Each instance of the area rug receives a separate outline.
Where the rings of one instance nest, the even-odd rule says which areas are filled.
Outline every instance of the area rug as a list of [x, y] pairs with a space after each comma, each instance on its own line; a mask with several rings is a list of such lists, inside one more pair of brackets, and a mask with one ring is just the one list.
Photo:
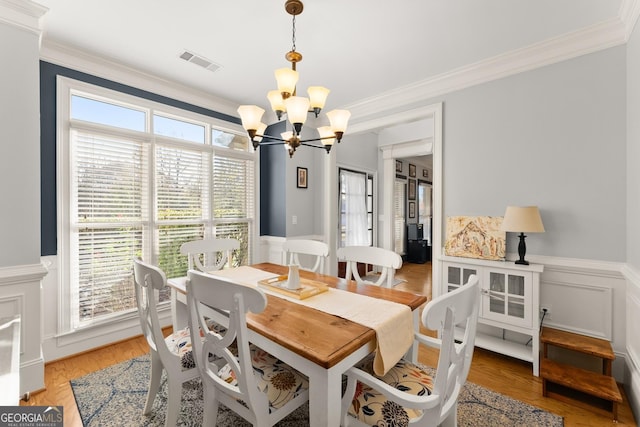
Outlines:
[[[78, 408], [84, 426], [163, 426], [166, 407], [167, 391], [166, 378], [162, 379], [162, 387], [156, 398], [151, 416], [143, 416], [142, 411], [144, 406], [149, 376], [149, 355], [132, 359], [71, 381], [71, 384]], [[531, 426], [563, 426], [563, 421], [561, 417], [471, 383], [467, 383], [459, 396], [458, 413], [458, 426]], [[178, 426], [202, 426], [202, 389], [200, 380], [193, 380], [183, 385], [182, 405]], [[278, 427], [301, 427], [309, 425], [308, 414], [308, 406], [304, 405], [277, 424]], [[230, 427], [251, 427], [248, 423], [220, 404], [217, 426]]]

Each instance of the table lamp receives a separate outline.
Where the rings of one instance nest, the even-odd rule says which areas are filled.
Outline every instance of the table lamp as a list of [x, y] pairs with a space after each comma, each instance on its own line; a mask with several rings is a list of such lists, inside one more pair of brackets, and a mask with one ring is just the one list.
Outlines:
[[529, 233], [534, 232], [545, 232], [539, 211], [537, 206], [528, 206], [524, 207], [508, 206], [505, 213], [501, 229], [507, 232], [520, 232], [518, 250], [519, 258], [514, 264], [529, 265], [529, 262], [524, 259], [526, 251], [525, 236], [525, 232]]

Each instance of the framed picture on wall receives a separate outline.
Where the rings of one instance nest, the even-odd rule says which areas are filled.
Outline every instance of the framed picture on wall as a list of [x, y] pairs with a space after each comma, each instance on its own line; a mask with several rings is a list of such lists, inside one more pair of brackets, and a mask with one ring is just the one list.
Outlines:
[[411, 200], [415, 200], [416, 198], [416, 180], [409, 179], [408, 182], [408, 199]]
[[307, 168], [299, 167], [297, 167], [297, 188], [308, 188], [308, 172]]
[[410, 164], [409, 165], [409, 176], [412, 177], [416, 177], [416, 165]]
[[422, 175], [424, 178], [428, 178], [428, 174], [429, 176], [428, 172], [430, 172], [426, 169], [423, 169], [422, 174]]
[[395, 163], [396, 165], [396, 172], [402, 172], [402, 162], [398, 160], [397, 159]]
[[409, 218], [415, 218], [415, 202], [409, 202]]

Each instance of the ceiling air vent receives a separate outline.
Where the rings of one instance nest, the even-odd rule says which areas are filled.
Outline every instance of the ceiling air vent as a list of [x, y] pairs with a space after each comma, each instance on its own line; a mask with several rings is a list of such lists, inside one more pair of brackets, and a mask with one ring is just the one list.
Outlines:
[[186, 50], [185, 50], [178, 56], [182, 59], [188, 62], [190, 62], [213, 72], [217, 71], [221, 66], [211, 61], [200, 55], [191, 52]]

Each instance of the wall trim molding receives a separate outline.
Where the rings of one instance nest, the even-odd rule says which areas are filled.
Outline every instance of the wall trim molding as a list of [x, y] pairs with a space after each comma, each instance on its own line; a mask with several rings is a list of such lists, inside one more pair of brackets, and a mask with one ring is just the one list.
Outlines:
[[631, 35], [640, 15], [640, 1], [636, 0], [623, 0], [620, 8], [619, 15], [621, 19], [625, 26], [625, 39], [628, 41]]
[[38, 264], [30, 264], [4, 267], [0, 268], [0, 317], [20, 315], [20, 394], [42, 389], [44, 385], [44, 360], [42, 350], [42, 319], [41, 314], [43, 310], [42, 297], [42, 282], [48, 271], [42, 262]]
[[29, 0], [0, 0], [0, 21], [14, 26], [40, 36], [41, 34], [41, 18], [47, 13], [49, 9], [39, 4]]
[[617, 17], [562, 35], [480, 61], [460, 67], [451, 71], [361, 100], [344, 106], [352, 112], [352, 121], [354, 125], [369, 118], [382, 116], [384, 111], [397, 110], [448, 93], [511, 76], [520, 73], [624, 44], [627, 42], [640, 13], [639, 0], [624, 0]]
[[630, 265], [625, 263], [621, 270], [622, 275], [630, 282], [630, 285], [637, 287], [640, 291], [640, 272]]
[[[350, 133], [354, 134], [402, 122], [410, 121], [412, 112], [417, 110], [401, 111], [408, 106], [415, 105], [441, 95], [496, 80], [623, 44], [627, 42], [640, 15], [640, 0], [623, 0], [617, 16], [593, 25], [480, 61], [416, 82], [342, 106], [352, 112]], [[118, 62], [97, 57], [72, 47], [48, 40], [42, 42], [41, 58], [46, 61], [87, 73], [127, 84], [215, 110], [236, 117], [237, 102], [208, 95], [197, 89], [135, 69]], [[0, 20], [9, 5], [14, 9], [22, 4], [38, 5], [28, 0], [0, 0]], [[39, 11], [45, 14], [47, 9], [43, 8]], [[424, 117], [424, 113], [418, 113], [417, 117]]]
[[0, 286], [21, 283], [27, 281], [33, 281], [40, 280], [47, 275], [48, 271], [42, 262], [38, 264], [32, 264], [16, 266], [4, 267], [0, 267]]
[[[615, 278], [619, 279], [624, 277], [622, 271], [625, 266], [625, 263], [607, 261], [559, 257], [536, 255], [531, 255], [527, 254], [528, 261], [538, 264], [543, 264], [546, 272], [556, 271], [561, 272], [587, 274], [593, 276]], [[513, 253], [507, 253], [507, 261], [514, 261], [518, 259], [517, 255]]]
[[349, 134], [355, 134], [365, 132], [374, 132], [380, 129], [387, 127], [410, 122], [427, 118], [435, 114], [434, 105], [442, 105], [440, 104], [434, 104], [392, 114], [385, 114], [380, 117], [374, 117], [363, 120], [356, 120], [352, 123], [349, 124]]
[[48, 40], [43, 40], [40, 55], [41, 60], [98, 77], [106, 79], [160, 95], [168, 97], [232, 116], [237, 117], [237, 103], [232, 101], [206, 94], [199, 90], [183, 84], [163, 78], [153, 74], [144, 72], [113, 60], [108, 60], [69, 46]]

